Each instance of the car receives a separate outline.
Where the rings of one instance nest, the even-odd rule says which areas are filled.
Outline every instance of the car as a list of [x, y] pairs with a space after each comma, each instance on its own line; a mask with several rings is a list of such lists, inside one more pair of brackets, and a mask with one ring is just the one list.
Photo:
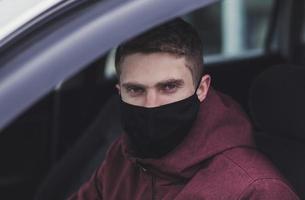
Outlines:
[[[304, 130], [302, 125], [304, 105], [294, 100], [303, 100], [302, 83], [305, 65], [305, 18], [304, 13], [305, 1], [279, 0], [254, 1], [248, 0], [185, 0], [107, 0], [99, 1], [75, 0], [67, 1], [50, 1], [27, 17], [0, 33], [0, 155], [1, 159], [0, 172], [0, 199], [64, 199], [82, 184], [102, 161], [108, 146], [121, 132], [118, 114], [116, 84], [113, 59], [117, 45], [151, 28], [176, 17], [181, 17], [193, 24], [202, 37], [205, 51], [203, 55], [207, 72], [211, 74], [213, 87], [233, 97], [243, 108], [253, 122], [258, 148], [268, 156], [292, 184], [301, 198], [305, 198], [305, 175], [302, 169], [305, 165], [301, 158], [305, 153]], [[273, 100], [270, 96], [277, 85], [287, 89]], [[277, 101], [286, 95], [295, 96], [283, 102]], [[285, 113], [277, 114], [280, 109], [285, 107]], [[290, 104], [297, 104], [297, 109], [291, 109]], [[291, 126], [282, 128], [284, 123]], [[269, 84], [279, 83], [274, 87]], [[290, 81], [296, 85], [289, 86]]]

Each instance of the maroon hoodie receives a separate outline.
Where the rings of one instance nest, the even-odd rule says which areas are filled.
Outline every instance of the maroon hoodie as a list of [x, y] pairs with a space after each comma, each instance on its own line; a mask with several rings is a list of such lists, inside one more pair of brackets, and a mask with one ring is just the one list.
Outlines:
[[201, 104], [198, 116], [191, 130], [182, 143], [178, 145], [175, 149], [160, 159], [140, 159], [130, 155], [125, 134], [117, 139], [108, 151], [107, 156], [101, 167], [97, 169], [91, 179], [81, 187], [79, 191], [71, 196], [69, 200], [94, 200], [98, 199], [109, 200], [198, 200], [237, 200], [241, 199], [248, 200], [294, 200], [299, 199], [289, 185], [267, 159], [254, 148], [251, 125], [236, 103], [228, 97], [211, 89], [207, 97]]

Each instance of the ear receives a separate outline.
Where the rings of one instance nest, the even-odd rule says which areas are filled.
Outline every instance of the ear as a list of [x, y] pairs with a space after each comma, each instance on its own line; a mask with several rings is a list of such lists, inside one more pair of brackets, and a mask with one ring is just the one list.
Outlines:
[[116, 84], [115, 87], [117, 88], [119, 96], [121, 93], [121, 89], [119, 84]]
[[210, 75], [204, 75], [201, 79], [200, 83], [197, 89], [196, 93], [200, 102], [204, 101], [205, 97], [206, 98], [210, 85], [211, 79]]

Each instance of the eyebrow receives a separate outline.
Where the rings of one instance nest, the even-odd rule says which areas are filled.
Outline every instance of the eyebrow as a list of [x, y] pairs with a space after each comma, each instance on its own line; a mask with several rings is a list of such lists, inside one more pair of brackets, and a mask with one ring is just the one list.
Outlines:
[[160, 82], [156, 84], [157, 87], [161, 87], [165, 85], [172, 84], [179, 86], [185, 85], [184, 84], [184, 80], [182, 79], [167, 79], [169, 80], [165, 80]]
[[[182, 79], [172, 79], [174, 78], [165, 80], [159, 82], [154, 85], [156, 87], [161, 87], [168, 84], [174, 84], [180, 86], [184, 85], [184, 80]], [[144, 89], [148, 87], [143, 84], [136, 82], [127, 82], [122, 84], [122, 85], [124, 88], [135, 87], [144, 88]]]
[[146, 88], [146, 86], [142, 84], [135, 82], [126, 82], [128, 83], [124, 83], [121, 85], [125, 88], [133, 87]]

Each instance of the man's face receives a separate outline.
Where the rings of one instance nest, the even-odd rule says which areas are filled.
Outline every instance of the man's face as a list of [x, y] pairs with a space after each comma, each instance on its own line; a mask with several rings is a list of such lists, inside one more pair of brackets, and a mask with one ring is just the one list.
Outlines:
[[145, 107], [155, 107], [175, 102], [186, 98], [194, 94], [195, 88], [191, 72], [186, 66], [186, 62], [184, 57], [179, 57], [179, 58], [167, 53], [152, 53], [150, 54], [137, 53], [126, 56], [121, 64], [121, 69], [120, 82], [117, 86], [121, 95], [123, 101], [130, 104]]

